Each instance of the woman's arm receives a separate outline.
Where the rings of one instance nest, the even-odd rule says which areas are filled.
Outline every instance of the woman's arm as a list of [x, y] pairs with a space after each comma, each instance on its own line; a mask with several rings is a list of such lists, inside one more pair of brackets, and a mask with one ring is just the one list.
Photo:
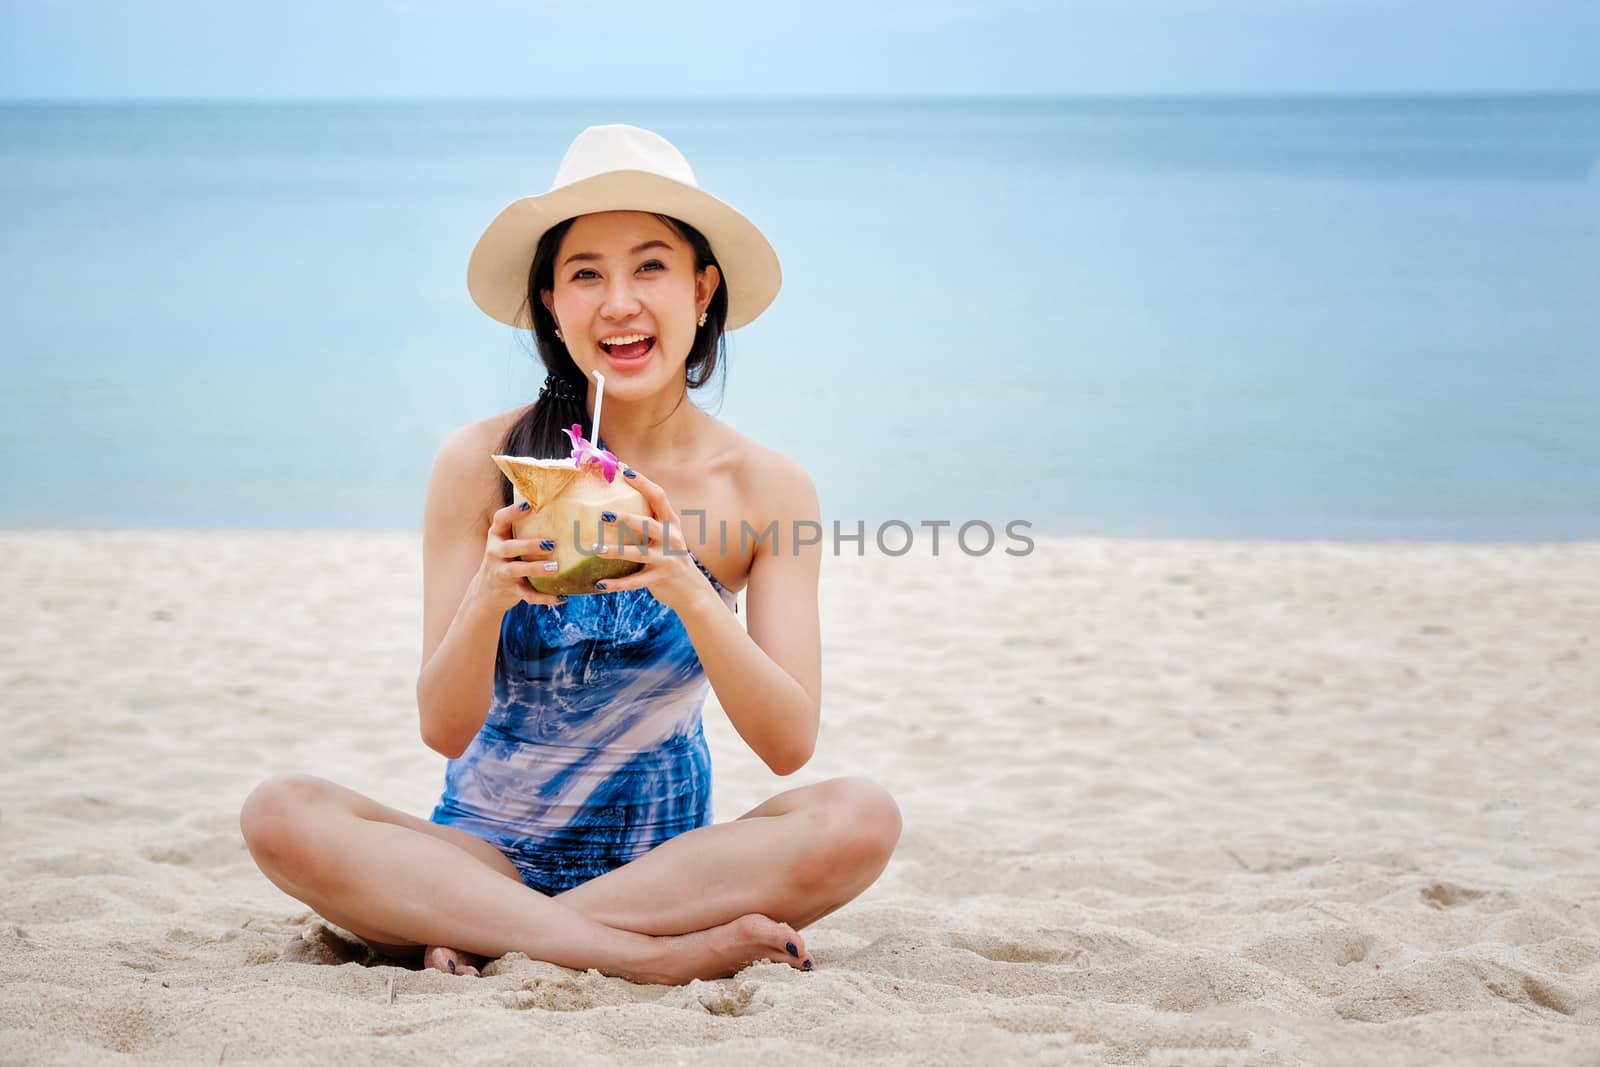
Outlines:
[[527, 580], [555, 568], [553, 540], [516, 537], [515, 524], [529, 509], [527, 501], [494, 509], [502, 493], [501, 474], [491, 459], [503, 426], [487, 420], [455, 432], [441, 447], [429, 485], [424, 524], [424, 641], [416, 694], [424, 743], [452, 759], [464, 752], [482, 728], [492, 703], [499, 637], [506, 613], [518, 604], [555, 605], [567, 597], [536, 592]]
[[715, 595], [698, 601], [698, 607], [680, 614], [719, 701], [739, 735], [776, 774], [786, 776], [800, 769], [813, 755], [820, 721], [821, 665], [818, 589], [821, 544], [796, 546], [796, 526], [809, 522], [820, 530], [819, 505], [814, 485], [802, 466], [776, 453], [760, 466], [758, 503], [753, 513], [763, 516], [757, 535], [775, 520], [779, 537], [759, 546], [752, 564], [746, 591], [746, 628]]
[[484, 723], [492, 700], [495, 659], [505, 608], [492, 603], [478, 584], [491, 512], [484, 509], [499, 488], [481, 426], [466, 426], [453, 433], [440, 448], [427, 492], [423, 541], [424, 623], [422, 659], [416, 690], [422, 739], [431, 749], [452, 758], [463, 752]]

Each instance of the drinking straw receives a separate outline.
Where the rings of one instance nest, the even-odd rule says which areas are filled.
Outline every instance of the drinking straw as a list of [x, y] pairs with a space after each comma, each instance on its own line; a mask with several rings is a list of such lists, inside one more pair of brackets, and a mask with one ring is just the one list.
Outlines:
[[591, 372], [597, 382], [591, 432], [591, 440], [596, 449], [600, 448], [600, 440], [599, 429], [605, 380], [604, 376], [598, 369]]

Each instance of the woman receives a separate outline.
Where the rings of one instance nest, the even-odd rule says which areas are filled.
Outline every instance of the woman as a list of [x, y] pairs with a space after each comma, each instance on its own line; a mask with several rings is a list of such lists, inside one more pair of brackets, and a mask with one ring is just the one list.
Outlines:
[[[417, 690], [423, 740], [450, 759], [441, 801], [425, 821], [317, 777], [283, 775], [261, 783], [244, 802], [240, 824], [254, 859], [276, 885], [382, 952], [457, 974], [477, 974], [473, 959], [518, 951], [549, 962], [659, 984], [725, 976], [760, 958], [812, 969], [800, 930], [860, 894], [885, 868], [902, 825], [896, 803], [873, 781], [847, 777], [783, 791], [733, 821], [713, 825], [700, 704], [710, 688], [744, 741], [780, 776], [795, 772], [811, 757], [820, 716], [819, 549], [792, 535], [796, 525], [819, 520], [812, 480], [796, 463], [749, 440], [687, 401], [687, 390], [709, 380], [727, 331], [749, 322], [770, 304], [781, 282], [776, 254], [753, 223], [700, 188], [678, 149], [651, 131], [617, 125], [589, 127], [568, 148], [550, 192], [513, 202], [487, 228], [469, 261], [469, 291], [493, 318], [532, 331], [549, 376], [536, 403], [457, 429], [440, 449], [427, 494], [424, 525], [424, 645]], [[553, 569], [554, 542], [515, 539], [512, 489], [489, 458], [496, 453], [561, 457], [572, 447], [560, 429], [591, 428], [596, 370], [605, 376], [603, 444], [631, 466], [623, 473], [648, 501], [648, 514], [614, 515], [618, 538], [643, 568], [590, 594], [559, 598], [536, 593], [524, 579]], [[738, 625], [733, 590], [746, 588], [747, 626]], [[746, 523], [753, 532], [777, 525], [777, 542], [739, 536]]]

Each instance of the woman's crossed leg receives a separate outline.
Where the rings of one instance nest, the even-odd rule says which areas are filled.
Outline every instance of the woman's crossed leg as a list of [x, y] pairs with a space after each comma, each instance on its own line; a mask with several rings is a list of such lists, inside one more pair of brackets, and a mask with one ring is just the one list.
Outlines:
[[250, 794], [241, 812], [241, 828], [256, 862], [274, 883], [333, 922], [391, 954], [430, 947], [426, 963], [443, 969], [456, 963], [456, 950], [492, 958], [513, 950], [575, 969], [591, 968], [637, 981], [673, 984], [731, 974], [758, 958], [811, 966], [798, 930], [855, 897], [880, 874], [900, 833], [899, 813], [885, 791], [865, 779], [837, 779], [781, 793], [734, 821], [682, 834], [622, 867], [550, 899], [526, 886], [498, 848], [466, 831], [416, 818], [326, 780], [307, 775], [269, 778]]

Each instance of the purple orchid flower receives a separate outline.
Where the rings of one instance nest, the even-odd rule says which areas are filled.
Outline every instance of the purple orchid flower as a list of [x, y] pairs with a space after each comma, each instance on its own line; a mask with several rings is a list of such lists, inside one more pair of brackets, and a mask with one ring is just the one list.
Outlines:
[[562, 430], [574, 444], [571, 457], [577, 467], [581, 468], [587, 462], [594, 461], [601, 465], [602, 473], [608, 483], [613, 482], [621, 464], [616, 456], [607, 449], [597, 447], [586, 440], [581, 433], [581, 425], [574, 423], [570, 430]]

